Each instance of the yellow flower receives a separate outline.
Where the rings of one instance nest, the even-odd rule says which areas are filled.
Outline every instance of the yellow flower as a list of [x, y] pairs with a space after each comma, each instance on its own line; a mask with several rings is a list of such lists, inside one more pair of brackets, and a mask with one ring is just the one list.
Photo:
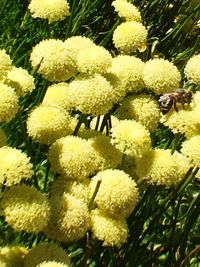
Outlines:
[[0, 203], [2, 214], [5, 218], [6, 222], [13, 228], [17, 231], [25, 231], [29, 233], [37, 233], [41, 231], [46, 227], [49, 217], [49, 204], [47, 199], [45, 195], [40, 192], [33, 187], [30, 187], [26, 185], [16, 185], [11, 187], [4, 192]]
[[12, 66], [12, 64], [11, 66], [12, 62], [10, 57], [7, 53], [6, 55], [6, 51], [1, 49], [0, 50], [0, 80], [4, 78], [6, 76], [7, 72], [11, 70]]
[[104, 214], [104, 213], [97, 209], [96, 209], [91, 212], [91, 225], [93, 236], [102, 241], [103, 241], [103, 246], [113, 246], [120, 247], [127, 241], [128, 235], [128, 229], [127, 224], [125, 220], [116, 220], [109, 217]]
[[70, 119], [69, 114], [62, 109], [58, 107], [50, 106], [44, 106], [40, 105], [33, 110], [29, 116], [28, 120], [27, 121], [27, 129], [28, 135], [34, 139], [34, 140], [44, 144], [51, 144], [59, 138], [65, 136], [70, 133], [71, 129], [70, 130], [69, 123]]
[[145, 27], [140, 23], [133, 21], [129, 22], [125, 22], [119, 25], [115, 30], [113, 34], [113, 42], [116, 48], [120, 50], [122, 52], [126, 54], [133, 52], [138, 49], [138, 50], [142, 52], [146, 49], [147, 37], [147, 31]]
[[68, 267], [70, 266], [59, 262], [51, 261], [47, 261], [49, 262], [46, 261], [44, 262], [43, 262], [35, 267]]
[[138, 158], [135, 160], [136, 164], [136, 173], [139, 177], [139, 178], [147, 181], [147, 183], [159, 185], [163, 185], [170, 186], [178, 184], [185, 176], [190, 167], [189, 162], [185, 156], [180, 153], [176, 152], [173, 155], [169, 149], [166, 150], [162, 149], [156, 149], [148, 152], [141, 158]]
[[17, 113], [19, 108], [18, 103], [18, 98], [13, 88], [2, 83], [0, 83], [0, 122], [8, 122], [15, 117], [16, 113]]
[[28, 71], [22, 68], [19, 68], [13, 67], [7, 74], [6, 78], [4, 79], [4, 83], [10, 86], [15, 89], [16, 93], [20, 96], [24, 96], [28, 93], [33, 91], [35, 88], [34, 82], [34, 78], [28, 73]]
[[106, 79], [101, 74], [95, 74], [90, 76], [82, 76], [76, 79], [69, 84], [69, 88], [71, 95], [72, 102], [75, 108], [85, 114], [91, 114], [94, 116], [106, 114], [112, 107], [114, 102], [116, 102], [117, 97], [118, 93]]
[[110, 168], [115, 168], [120, 165], [122, 158], [123, 154], [117, 149], [112, 145], [110, 141], [111, 141], [109, 137], [104, 135], [99, 135], [89, 139], [89, 141], [93, 149], [95, 150], [96, 154], [96, 159], [97, 163], [95, 164], [99, 165], [99, 170], [104, 170]]
[[127, 119], [133, 119], [145, 126], [149, 131], [154, 131], [156, 128], [158, 124], [160, 117], [160, 109], [158, 104], [156, 100], [147, 95], [138, 95], [134, 96], [128, 96], [122, 103], [122, 104], [117, 111], [116, 116], [120, 119], [122, 120]]
[[130, 176], [121, 170], [114, 169], [107, 169], [107, 170], [97, 173], [97, 175], [92, 178], [90, 185], [90, 190], [91, 196], [95, 189], [97, 182], [101, 180], [101, 183], [95, 199], [95, 204], [96, 202], [98, 208], [104, 212], [104, 213], [113, 218], [127, 218], [131, 213], [135, 207], [138, 201], [139, 195], [138, 188], [137, 190], [136, 184], [131, 178]]
[[65, 19], [65, 17], [70, 15], [69, 9], [69, 5], [67, 1], [65, 0], [50, 0], [52, 1], [46, 0], [42, 0], [44, 1], [38, 0], [31, 0], [31, 1], [28, 7], [33, 17], [36, 18], [48, 19], [49, 23], [51, 23], [55, 21], [60, 21]]
[[42, 41], [35, 46], [33, 48], [30, 56], [30, 60], [33, 67], [33, 68], [37, 69], [37, 72], [42, 75], [42, 77], [50, 81], [54, 82], [65, 81], [71, 78], [76, 73], [76, 69], [75, 62], [71, 56], [65, 45], [61, 40], [51, 39], [47, 39]]
[[143, 76], [146, 87], [152, 89], [155, 93], [159, 94], [173, 91], [178, 88], [181, 80], [181, 76], [180, 73], [175, 65], [171, 62], [167, 60], [160, 58], [156, 58], [150, 60], [145, 63]]
[[15, 246], [7, 246], [5, 247], [0, 247], [0, 266], [3, 267], [22, 267], [24, 262], [24, 257], [28, 252], [28, 251], [25, 247]]
[[35, 267], [44, 262], [45, 261], [55, 261], [59, 263], [68, 264], [70, 263], [70, 260], [68, 255], [67, 254], [61, 247], [54, 243], [41, 243], [35, 247], [31, 248], [28, 254], [26, 255], [24, 263], [24, 267]]
[[74, 36], [67, 38], [64, 42], [65, 46], [70, 53], [70, 54], [76, 63], [77, 65], [77, 58], [80, 52], [86, 48], [87, 47], [89, 49], [94, 46], [96, 47], [95, 43], [89, 38], [82, 36]]
[[122, 120], [113, 128], [112, 129], [112, 133], [111, 144], [112, 144], [123, 153], [135, 157], [140, 157], [151, 148], [151, 142], [150, 135], [148, 131], [143, 125], [138, 122], [134, 120]]
[[0, 130], [0, 147], [4, 146], [5, 144], [6, 146], [7, 141], [7, 137], [5, 132], [1, 127]]
[[70, 242], [82, 238], [89, 229], [90, 225], [90, 219], [88, 209], [85, 203], [78, 199], [77, 199], [71, 195], [64, 193], [61, 198], [56, 196], [51, 199], [51, 209], [52, 207], [49, 223], [45, 231], [48, 237], [64, 242]]
[[187, 63], [184, 70], [186, 76], [188, 80], [190, 80], [194, 83], [198, 85], [200, 85], [200, 54], [196, 55], [190, 58]]
[[140, 12], [137, 7], [132, 4], [127, 2], [123, 0], [117, 0], [112, 2], [112, 6], [114, 6], [116, 12], [118, 13], [119, 17], [125, 18], [126, 21], [132, 21], [141, 22], [141, 16]]
[[182, 147], [181, 152], [189, 159], [193, 166], [199, 167], [200, 169], [200, 135], [196, 135], [187, 140], [182, 143]]
[[47, 106], [48, 105], [52, 106], [59, 107], [67, 111], [68, 111], [72, 109], [71, 104], [72, 106], [71, 101], [69, 91], [68, 93], [69, 84], [67, 83], [61, 82], [63, 83], [54, 84], [48, 87], [46, 92], [42, 103]]
[[78, 69], [80, 72], [92, 74], [93, 73], [103, 73], [107, 71], [107, 70], [111, 65], [112, 57], [110, 53], [104, 48], [99, 46], [90, 46], [92, 47], [87, 47], [79, 52], [77, 60], [78, 68]]
[[189, 106], [185, 104], [184, 109], [181, 103], [177, 103], [177, 106], [178, 112], [175, 111], [173, 107], [170, 110], [167, 114], [162, 116], [160, 122], [167, 126], [171, 129], [173, 133], [181, 133], [185, 134], [186, 138], [189, 138], [200, 133], [200, 92], [197, 91], [193, 96], [192, 102], [191, 102]]
[[23, 179], [27, 180], [31, 178], [33, 174], [34, 173], [32, 169], [33, 167], [29, 159], [26, 154], [15, 148], [7, 147], [8, 146], [4, 146], [0, 148], [0, 159], [1, 157], [0, 164], [0, 183], [6, 185], [6, 186], [10, 186], [14, 184], [18, 184]]
[[58, 139], [50, 148], [49, 153], [49, 159], [52, 170], [62, 175], [68, 179], [82, 180], [91, 175], [98, 169], [98, 166], [95, 166], [96, 159], [96, 155], [94, 150], [88, 141], [74, 136], [69, 136]]
[[61, 196], [65, 193], [67, 193], [84, 202], [87, 203], [89, 202], [89, 184], [90, 180], [89, 179], [85, 179], [80, 182], [80, 181], [67, 180], [65, 177], [61, 176], [59, 176], [57, 180], [53, 182], [52, 188], [51, 189], [51, 193], [53, 197], [57, 196]]
[[143, 88], [144, 88], [143, 75], [144, 62], [142, 62], [139, 58], [132, 56], [124, 55], [120, 55], [112, 59], [112, 65], [109, 71], [117, 76], [123, 85], [125, 90], [125, 94], [128, 92], [132, 92], [137, 91]]

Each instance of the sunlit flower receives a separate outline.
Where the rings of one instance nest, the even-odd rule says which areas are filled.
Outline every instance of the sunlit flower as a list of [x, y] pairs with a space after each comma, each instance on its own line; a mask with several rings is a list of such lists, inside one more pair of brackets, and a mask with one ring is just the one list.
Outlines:
[[118, 13], [119, 17], [125, 18], [126, 21], [132, 21], [141, 22], [141, 16], [140, 12], [137, 7], [132, 4], [122, 0], [117, 0], [112, 2], [112, 6], [114, 6], [116, 12]]
[[200, 123], [197, 121], [195, 112], [194, 111], [191, 107], [186, 107], [185, 109], [181, 108], [178, 109], [178, 112], [174, 111], [174, 109], [171, 110], [166, 114], [162, 116], [160, 122], [171, 129], [174, 134], [179, 133], [185, 134], [186, 138], [189, 138], [200, 133]]
[[196, 167], [195, 166], [200, 168], [200, 135], [196, 135], [187, 140], [182, 143], [182, 147], [181, 151], [190, 161], [194, 167]]
[[88, 230], [90, 226], [90, 218], [87, 206], [85, 203], [71, 195], [64, 193], [61, 198], [56, 196], [51, 199], [51, 214], [50, 218], [49, 223], [45, 231], [48, 237], [64, 242], [70, 242], [82, 238]]
[[116, 220], [109, 217], [104, 214], [104, 213], [97, 209], [96, 209], [91, 212], [91, 225], [93, 236], [102, 241], [103, 241], [103, 246], [113, 246], [120, 247], [127, 241], [128, 235], [128, 228], [127, 224], [125, 220]]
[[0, 147], [4, 146], [5, 144], [6, 146], [7, 141], [7, 137], [5, 132], [1, 127], [0, 130]]
[[0, 122], [8, 122], [15, 117], [16, 113], [17, 113], [19, 108], [18, 103], [18, 98], [13, 88], [2, 83], [0, 83]]
[[4, 146], [0, 148], [0, 159], [1, 157], [0, 164], [0, 183], [5, 185], [8, 186], [19, 183], [23, 179], [27, 180], [31, 178], [33, 174], [33, 170], [32, 169], [33, 167], [29, 159], [26, 154], [19, 150], [15, 148], [13, 148], [6, 146]]
[[36, 18], [48, 19], [49, 23], [51, 23], [55, 21], [60, 21], [65, 19], [65, 17], [70, 15], [69, 9], [69, 5], [67, 1], [65, 0], [50, 0], [52, 1], [46, 0], [42, 0], [44, 1], [38, 0], [31, 0], [31, 1], [28, 7], [33, 17]]
[[124, 53], [130, 53], [138, 49], [138, 50], [142, 52], [146, 49], [147, 35], [147, 31], [145, 27], [140, 23], [133, 21], [129, 22], [125, 22], [119, 25], [115, 30], [113, 34], [113, 40], [115, 47]]
[[56, 172], [62, 175], [68, 179], [75, 179], [82, 180], [91, 175], [98, 169], [98, 166], [95, 166], [96, 159], [96, 155], [93, 149], [88, 141], [74, 136], [69, 136], [58, 139], [50, 148], [49, 153], [49, 158], [50, 164], [54, 172]]
[[67, 83], [61, 82], [63, 83], [54, 84], [48, 87], [46, 92], [42, 103], [47, 106], [48, 105], [52, 106], [59, 107], [67, 111], [71, 110], [72, 107], [70, 106], [72, 105], [70, 99], [71, 101], [68, 91], [69, 84]]
[[77, 60], [78, 68], [79, 71], [85, 73], [91, 73], [89, 74], [96, 73], [102, 73], [106, 72], [109, 67], [111, 66], [112, 58], [111, 54], [103, 47], [97, 46], [90, 46], [92, 47], [87, 47], [79, 52]]
[[12, 62], [10, 57], [7, 53], [6, 55], [6, 51], [1, 49], [0, 50], [0, 80], [4, 78], [6, 76], [7, 72], [11, 70], [12, 66]]
[[149, 131], [151, 131], [155, 130], [158, 124], [160, 117], [160, 109], [158, 104], [156, 100], [147, 95], [138, 95], [134, 96], [128, 96], [122, 103], [122, 104], [117, 111], [116, 116], [120, 119], [122, 120], [127, 119], [133, 119], [145, 126]]
[[65, 45], [61, 40], [51, 39], [45, 39], [47, 40], [43, 40], [39, 43], [33, 47], [32, 52], [30, 56], [30, 60], [32, 65], [42, 77], [48, 80], [53, 82], [55, 81], [59, 82], [60, 81], [65, 81], [72, 77], [76, 72], [76, 68], [75, 63]]
[[44, 262], [43, 262], [36, 266], [37, 267], [69, 267], [69, 265], [54, 261], [47, 261], [49, 262], [46, 261]]
[[22, 267], [24, 262], [24, 258], [28, 251], [25, 247], [17, 246], [8, 246], [4, 247], [0, 247], [0, 266], [3, 267]]
[[16, 93], [20, 96], [24, 96], [28, 93], [33, 91], [33, 89], [35, 89], [34, 79], [28, 72], [28, 71], [22, 68], [18, 68], [14, 67], [7, 73], [6, 79], [5, 77], [4, 82], [5, 83], [15, 89]]
[[200, 54], [196, 55], [190, 58], [187, 63], [184, 70], [186, 76], [188, 80], [190, 80], [194, 83], [198, 85], [200, 85]]
[[166, 149], [154, 149], [156, 150], [151, 150], [145, 154], [142, 158], [138, 158], [135, 160], [136, 164], [136, 173], [140, 179], [145, 180], [150, 184], [163, 185], [170, 186], [175, 185], [181, 181], [185, 176], [190, 167], [189, 162], [185, 156], [180, 153], [176, 152], [173, 155], [169, 149], [165, 150]]
[[90, 180], [89, 179], [85, 179], [80, 182], [81, 181], [77, 181], [69, 180], [62, 176], [59, 176], [56, 181], [55, 180], [52, 186], [51, 191], [52, 196], [62, 196], [64, 192], [65, 193], [68, 193], [75, 197], [76, 198], [81, 200], [86, 203], [88, 203], [89, 199], [89, 184]]
[[143, 75], [143, 69], [145, 64], [139, 58], [132, 56], [124, 55], [120, 55], [112, 59], [112, 65], [109, 71], [117, 76], [120, 80], [123, 85], [124, 85], [125, 93], [130, 92], [137, 91], [143, 88], [144, 88]]
[[67, 49], [70, 53], [70, 54], [74, 60], [77, 65], [77, 58], [80, 52], [86, 48], [87, 47], [89, 49], [94, 46], [96, 47], [95, 43], [89, 38], [82, 36], [74, 36], [67, 38], [64, 42], [64, 43]]
[[181, 80], [181, 76], [180, 73], [175, 65], [171, 62], [167, 60], [160, 58], [156, 58], [150, 60], [145, 63], [144, 70], [144, 76], [143, 76], [146, 87], [152, 89], [155, 93], [159, 94], [173, 91], [173, 90], [178, 88]]
[[4, 192], [0, 203], [1, 209], [1, 213], [5, 218], [6, 222], [13, 228], [17, 231], [25, 231], [29, 233], [37, 233], [41, 231], [46, 227], [49, 217], [49, 205], [46, 196], [36, 189], [36, 188], [25, 185], [16, 185], [11, 187]]
[[70, 133], [69, 122], [70, 118], [68, 113], [58, 107], [50, 106], [41, 106], [43, 105], [36, 107], [31, 113], [27, 121], [27, 129], [28, 135], [34, 139], [34, 140], [44, 144], [50, 144], [57, 140], [59, 138], [65, 136]]
[[35, 247], [31, 248], [28, 254], [26, 255], [24, 263], [24, 267], [35, 267], [39, 264], [43, 263], [45, 261], [55, 261], [58, 263], [69, 264], [70, 262], [69, 256], [67, 254], [63, 249], [56, 244], [54, 243], [41, 243]]
[[95, 116], [104, 114], [108, 112], [112, 108], [113, 104], [116, 100], [118, 94], [108, 81], [104, 77], [99, 74], [95, 74], [90, 76], [82, 76], [73, 81], [69, 84], [69, 88], [71, 91], [72, 102], [75, 108], [85, 114], [91, 114]]
[[99, 170], [104, 170], [110, 168], [116, 168], [121, 162], [123, 154], [111, 144], [110, 139], [108, 136], [103, 135], [99, 135], [90, 139], [89, 140], [89, 141], [94, 149], [96, 153], [96, 156], [97, 166], [99, 161]]
[[112, 129], [112, 136], [111, 143], [118, 149], [123, 153], [127, 154], [128, 155], [136, 157], [140, 157], [151, 148], [151, 142], [150, 135], [148, 131], [143, 125], [139, 123], [134, 120], [122, 120], [113, 128]]
[[136, 184], [131, 178], [130, 176], [121, 170], [117, 170], [107, 169], [107, 170], [100, 172], [92, 178], [90, 185], [91, 195], [92, 195], [95, 189], [97, 182], [101, 180], [101, 183], [95, 199], [95, 204], [96, 202], [98, 208], [104, 212], [104, 213], [113, 218], [127, 218], [131, 213], [135, 207], [138, 201], [139, 195], [138, 188], [137, 190]]

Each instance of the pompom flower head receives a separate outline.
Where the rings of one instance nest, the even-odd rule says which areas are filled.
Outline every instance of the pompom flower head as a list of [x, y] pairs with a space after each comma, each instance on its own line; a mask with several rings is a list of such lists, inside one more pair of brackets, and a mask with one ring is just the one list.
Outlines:
[[127, 21], [132, 21], [141, 22], [141, 15], [137, 7], [132, 4], [127, 2], [123, 0], [116, 0], [112, 2], [112, 6], [114, 6], [116, 12], [118, 13], [119, 17], [121, 17], [125, 19]]
[[42, 103], [47, 106], [52, 106], [59, 107], [67, 111], [71, 110], [71, 100], [70, 95], [68, 91], [69, 90], [69, 86], [68, 83], [61, 82], [63, 83], [54, 84], [48, 87], [46, 92]]
[[5, 146], [7, 142], [7, 137], [5, 132], [1, 127], [0, 130], [0, 147]]
[[134, 96], [128, 96], [122, 103], [122, 104], [117, 111], [116, 116], [120, 119], [122, 120], [127, 119], [133, 119], [145, 126], [149, 131], [153, 131], [157, 127], [160, 117], [160, 109], [156, 100], [152, 99], [150, 96], [146, 95], [138, 95]]
[[120, 165], [123, 155], [120, 151], [113, 146], [110, 141], [111, 141], [109, 137], [104, 135], [97, 135], [89, 140], [96, 153], [96, 160], [99, 161], [99, 170], [104, 170], [110, 168], [115, 168]]
[[109, 67], [110, 67], [112, 59], [112, 57], [108, 51], [104, 48], [99, 46], [90, 46], [92, 47], [87, 47], [79, 52], [77, 60], [78, 68], [79, 71], [85, 73], [91, 73], [89, 74], [96, 73], [102, 73], [106, 72]]
[[200, 135], [196, 135], [187, 140], [182, 143], [182, 147], [181, 151], [190, 161], [194, 168], [195, 166], [200, 168]]
[[116, 220], [107, 216], [101, 211], [97, 209], [96, 209], [91, 212], [91, 227], [93, 235], [93, 236], [102, 241], [103, 241], [103, 246], [113, 246], [120, 247], [127, 241], [128, 235], [128, 227], [125, 221], [126, 220]]
[[190, 80], [194, 83], [198, 85], [200, 85], [200, 54], [199, 54], [197, 55], [196, 55], [189, 59], [185, 67], [184, 72], [188, 80]]
[[74, 60], [77, 65], [77, 58], [80, 52], [86, 48], [87, 46], [87, 49], [90, 49], [90, 47], [96, 47], [95, 43], [89, 38], [82, 36], [74, 36], [67, 38], [64, 42], [64, 43], [68, 51], [70, 51], [70, 54]]
[[0, 159], [1, 157], [0, 164], [0, 183], [6, 185], [6, 186], [10, 186], [14, 184], [18, 184], [23, 179], [27, 180], [31, 178], [33, 174], [32, 165], [29, 159], [26, 154], [15, 148], [7, 147], [8, 146], [4, 146], [0, 148]]
[[72, 77], [76, 72], [75, 62], [74, 61], [66, 47], [62, 41], [60, 40], [52, 39], [48, 39], [42, 41], [35, 46], [33, 48], [30, 56], [30, 60], [33, 67], [33, 68], [37, 69], [37, 72], [42, 75], [42, 77], [50, 81], [54, 82], [65, 81]]
[[141, 52], [145, 50], [146, 49], [147, 35], [147, 31], [145, 27], [140, 23], [133, 21], [129, 22], [125, 22], [119, 25], [115, 30], [113, 34], [113, 42], [116, 48], [120, 50], [122, 52], [126, 54], [128, 54], [137, 50], [141, 51]]
[[4, 192], [1, 200], [0, 205], [2, 211], [2, 215], [4, 216], [7, 223], [17, 231], [25, 231], [29, 233], [37, 233], [41, 231], [46, 227], [49, 217], [49, 205], [46, 196], [40, 192], [36, 188], [23, 185], [16, 185], [11, 187]]
[[151, 142], [150, 135], [148, 131], [143, 125], [139, 123], [134, 120], [122, 120], [113, 128], [112, 129], [112, 137], [111, 142], [115, 147], [121, 151], [121, 152], [134, 157], [140, 157], [151, 148]]
[[16, 113], [17, 113], [19, 108], [18, 103], [18, 98], [13, 88], [2, 83], [0, 83], [0, 122], [8, 122], [15, 117]]
[[50, 164], [54, 172], [56, 172], [62, 175], [68, 179], [82, 180], [91, 175], [98, 169], [98, 166], [95, 166], [96, 159], [96, 155], [93, 149], [88, 141], [77, 137], [72, 136], [69, 136], [58, 139], [50, 148], [49, 153], [49, 158]]
[[0, 80], [4, 78], [6, 76], [7, 72], [11, 70], [12, 66], [12, 62], [10, 56], [7, 54], [6, 54], [5, 50], [0, 49]]
[[159, 185], [172, 186], [178, 184], [185, 176], [190, 167], [189, 162], [185, 156], [180, 153], [176, 152], [172, 155], [170, 150], [158, 149], [154, 149], [156, 150], [151, 150], [145, 154], [142, 158], [138, 158], [135, 160], [136, 164], [136, 173], [140, 179], [148, 181], [147, 183]]
[[69, 256], [67, 254], [63, 249], [56, 244], [54, 243], [42, 243], [37, 246], [32, 248], [26, 256], [24, 262], [24, 267], [35, 267], [45, 261], [55, 261], [58, 263], [69, 264], [70, 262]]
[[25, 247], [17, 246], [8, 246], [4, 247], [0, 247], [0, 266], [3, 267], [22, 267], [24, 262], [24, 258], [28, 251]]
[[71, 92], [72, 102], [75, 108], [85, 114], [91, 114], [94, 116], [106, 114], [112, 107], [118, 96], [118, 93], [106, 79], [101, 74], [95, 74], [90, 76], [82, 76], [78, 78], [70, 83], [69, 88]]
[[144, 76], [143, 76], [146, 87], [152, 89], [155, 93], [159, 94], [173, 91], [173, 90], [178, 88], [181, 80], [181, 76], [177, 68], [173, 63], [161, 58], [156, 58], [150, 60], [145, 63], [144, 70]]
[[69, 5], [67, 1], [65, 0], [50, 0], [52, 1], [46, 0], [42, 0], [44, 1], [38, 0], [31, 0], [31, 1], [28, 7], [33, 17], [36, 18], [48, 19], [49, 23], [51, 23], [55, 21], [60, 21], [65, 19], [65, 17], [70, 15], [69, 9]]
[[89, 179], [85, 179], [81, 181], [71, 180], [69, 180], [62, 176], [59, 176], [57, 180], [55, 181], [54, 182], [51, 189], [51, 193], [53, 197], [60, 196], [61, 196], [65, 193], [67, 193], [84, 202], [87, 203], [89, 202], [89, 184], [90, 180]]
[[28, 135], [34, 139], [34, 140], [44, 144], [51, 144], [59, 138], [65, 136], [70, 133], [69, 121], [70, 119], [69, 114], [62, 109], [56, 107], [50, 106], [43, 106], [41, 105], [34, 109], [29, 116], [28, 120], [27, 121], [27, 129]]
[[120, 55], [112, 59], [112, 65], [109, 71], [117, 76], [123, 85], [125, 90], [125, 94], [128, 92], [132, 92], [137, 91], [143, 88], [144, 88], [143, 76], [143, 72], [144, 64], [140, 59], [133, 56], [124, 55]]
[[4, 82], [5, 83], [8, 85], [9, 85], [14, 88], [18, 96], [25, 96], [27, 93], [32, 92], [35, 87], [34, 83], [34, 79], [28, 72], [28, 71], [22, 68], [18, 68], [14, 67], [7, 73], [6, 79], [5, 77]]
[[135, 207], [138, 201], [139, 195], [138, 188], [137, 190], [136, 184], [131, 178], [130, 176], [121, 170], [115, 170], [110, 169], [100, 172], [92, 178], [90, 185], [91, 195], [94, 191], [98, 181], [101, 181], [101, 183], [95, 199], [95, 204], [96, 202], [98, 208], [104, 212], [104, 213], [113, 218], [127, 218], [131, 213]]
[[69, 242], [83, 238], [90, 226], [90, 219], [88, 209], [86, 204], [80, 200], [69, 194], [64, 193], [61, 197], [56, 197], [56, 196], [51, 199], [51, 214], [50, 218], [49, 223], [45, 231], [48, 237], [64, 242]]

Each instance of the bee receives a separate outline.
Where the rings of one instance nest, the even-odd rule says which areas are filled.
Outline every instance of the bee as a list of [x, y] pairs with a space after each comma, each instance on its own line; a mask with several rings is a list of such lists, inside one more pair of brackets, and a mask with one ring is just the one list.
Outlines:
[[176, 103], [181, 103], [183, 108], [184, 108], [184, 104], [190, 104], [192, 100], [192, 92], [182, 88], [178, 88], [175, 92], [168, 93], [161, 95], [158, 101], [159, 102], [160, 102], [161, 107], [161, 111], [163, 115], [168, 113], [172, 107], [172, 105], [177, 113], [178, 111]]

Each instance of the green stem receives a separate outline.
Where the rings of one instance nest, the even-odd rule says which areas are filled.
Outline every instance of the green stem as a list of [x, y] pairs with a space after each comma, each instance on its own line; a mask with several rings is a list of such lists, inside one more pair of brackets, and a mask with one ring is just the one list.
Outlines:
[[88, 205], [88, 209], [91, 210], [92, 210], [92, 207], [95, 199], [100, 187], [102, 181], [100, 180], [98, 180], [96, 184], [96, 186], [92, 196]]

